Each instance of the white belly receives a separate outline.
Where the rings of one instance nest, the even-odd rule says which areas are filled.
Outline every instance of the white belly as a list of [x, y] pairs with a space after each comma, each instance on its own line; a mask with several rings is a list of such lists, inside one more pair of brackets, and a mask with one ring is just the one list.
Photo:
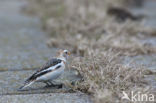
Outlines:
[[47, 81], [51, 80], [56, 79], [64, 72], [65, 67], [63, 66], [58, 69], [50, 72], [42, 76], [37, 78], [36, 81], [40, 81], [38, 82], [43, 81]]

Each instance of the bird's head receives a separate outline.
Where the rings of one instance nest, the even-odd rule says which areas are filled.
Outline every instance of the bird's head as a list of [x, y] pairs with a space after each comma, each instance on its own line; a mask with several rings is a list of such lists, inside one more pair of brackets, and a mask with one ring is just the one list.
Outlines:
[[67, 60], [70, 55], [70, 52], [67, 50], [60, 50], [58, 53], [58, 58], [62, 59], [62, 60], [66, 61], [66, 58]]

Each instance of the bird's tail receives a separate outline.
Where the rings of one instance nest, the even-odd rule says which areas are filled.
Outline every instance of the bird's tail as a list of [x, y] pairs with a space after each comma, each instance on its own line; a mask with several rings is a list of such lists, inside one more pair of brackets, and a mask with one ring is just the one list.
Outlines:
[[27, 87], [28, 87], [34, 83], [34, 81], [29, 81], [31, 82], [24, 82], [26, 83], [17, 90], [22, 90], [26, 88]]

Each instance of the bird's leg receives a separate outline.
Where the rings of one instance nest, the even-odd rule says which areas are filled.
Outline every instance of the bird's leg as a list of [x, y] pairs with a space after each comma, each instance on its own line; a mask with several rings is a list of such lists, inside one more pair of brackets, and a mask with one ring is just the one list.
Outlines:
[[43, 82], [47, 85], [45, 86], [48, 87], [51, 85], [48, 83], [48, 81]]
[[53, 86], [54, 88], [55, 84], [54, 84], [50, 81], [47, 82], [51, 85], [49, 86]]

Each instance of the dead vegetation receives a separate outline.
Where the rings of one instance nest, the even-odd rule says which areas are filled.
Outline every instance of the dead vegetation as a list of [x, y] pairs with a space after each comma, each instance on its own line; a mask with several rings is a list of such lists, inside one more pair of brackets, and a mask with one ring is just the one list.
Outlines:
[[127, 20], [128, 19], [136, 21], [139, 20], [143, 19], [144, 16], [142, 15], [135, 15], [133, 14], [125, 8], [117, 7], [109, 7], [107, 11], [107, 14], [111, 16], [114, 16], [116, 19], [117, 20], [120, 22], [123, 22]]
[[[85, 49], [86, 47], [97, 48], [112, 48], [117, 51], [123, 52], [123, 55], [132, 55], [143, 54], [154, 53], [156, 52], [156, 48], [151, 46], [150, 43], [148, 46], [146, 43], [142, 43], [141, 40], [142, 40], [156, 33], [155, 32], [155, 31], [144, 26], [141, 21], [136, 22], [131, 20], [130, 18], [139, 18], [136, 16], [134, 16], [127, 11], [123, 10], [120, 7], [120, 12], [116, 12], [118, 16], [118, 18], [122, 19], [123, 15], [126, 16], [125, 22], [121, 23], [117, 22], [112, 16], [108, 16], [106, 11], [110, 4], [111, 5], [115, 5], [119, 4], [117, 3], [113, 0], [100, 0], [96, 1], [92, 0], [91, 1], [87, 0], [66, 0], [63, 2], [59, 0], [58, 1], [54, 0], [50, 0], [40, 1], [35, 2], [35, 0], [30, 0], [32, 5], [33, 4], [34, 4], [32, 9], [40, 16], [41, 16], [44, 26], [42, 27], [53, 37], [47, 43], [49, 47], [58, 47], [62, 48], [62, 47], [66, 48], [68, 47], [72, 49], [74, 49], [74, 53], [76, 52], [83, 51], [80, 49]], [[112, 9], [114, 8], [109, 8]], [[128, 14], [129, 16], [126, 15]]]
[[41, 17], [43, 24], [43, 28], [50, 34], [51, 38], [47, 43], [48, 47], [66, 48], [70, 49], [74, 54], [80, 56], [74, 59], [71, 64], [73, 68], [77, 69], [82, 77], [83, 75], [83, 81], [79, 82], [74, 86], [67, 84], [74, 90], [78, 90], [87, 93], [91, 93], [95, 98], [96, 103], [102, 103], [121, 102], [121, 97], [122, 91], [126, 91], [128, 94], [131, 90], [135, 91], [139, 90], [144, 92], [151, 91], [147, 84], [144, 80], [144, 74], [145, 70], [141, 67], [132, 68], [122, 65], [120, 56], [123, 55], [129, 56], [133, 55], [142, 54], [156, 53], [156, 47], [149, 44], [143, 43], [141, 41], [146, 38], [153, 36], [155, 36], [156, 32], [152, 29], [144, 26], [141, 21], [133, 21], [128, 18], [123, 22], [118, 22], [112, 16], [108, 16], [106, 11], [108, 7], [113, 6], [124, 6], [126, 0], [63, 0], [30, 0], [30, 6], [28, 11], [34, 13], [34, 12]]
[[72, 67], [77, 69], [83, 77], [83, 79], [82, 81], [77, 83], [76, 86], [72, 86], [70, 87], [74, 89], [72, 90], [79, 90], [83, 92], [93, 94], [94, 98], [95, 96], [94, 101], [97, 103], [106, 103], [119, 102], [123, 102], [123, 100], [121, 100], [122, 95], [122, 91], [124, 91], [129, 94], [130, 94], [131, 91], [135, 91], [139, 90], [142, 91], [147, 92], [151, 91], [151, 89], [148, 85], [146, 81], [144, 79], [144, 75], [146, 71], [143, 67], [139, 67], [131, 68], [127, 66], [120, 64], [120, 59], [119, 54], [115, 54], [111, 52], [100, 52], [100, 55], [99, 52], [91, 51], [86, 58], [77, 58], [73, 60], [72, 64], [73, 66]]

